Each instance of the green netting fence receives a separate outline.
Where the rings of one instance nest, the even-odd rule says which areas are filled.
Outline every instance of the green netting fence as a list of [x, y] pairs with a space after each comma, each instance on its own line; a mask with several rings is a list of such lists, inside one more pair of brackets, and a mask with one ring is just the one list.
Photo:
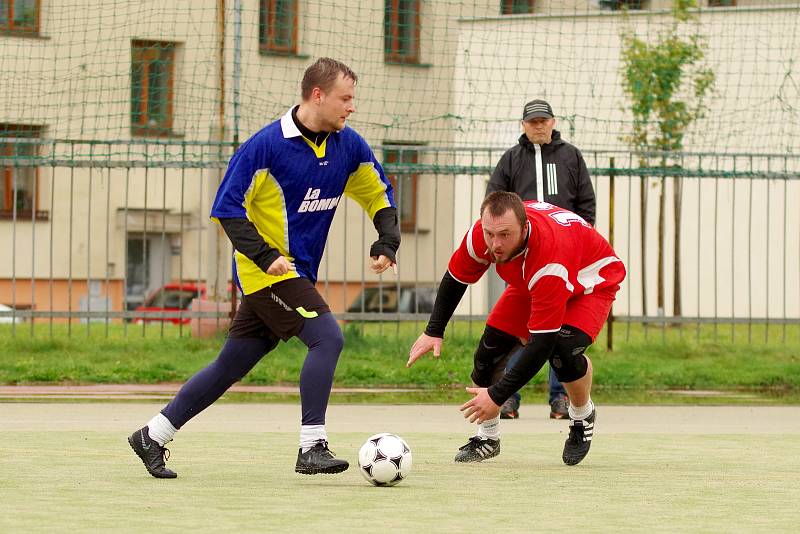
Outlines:
[[[565, 137], [583, 149], [619, 149], [627, 146], [622, 138], [632, 130], [631, 104], [623, 90], [623, 36], [635, 35], [654, 46], [673, 20], [670, 1], [451, 1], [393, 0], [360, 2], [281, 0], [156, 1], [2, 0], [0, 6], [0, 130], [5, 137], [33, 135], [58, 139], [167, 139], [239, 142], [297, 102], [302, 71], [317, 57], [330, 56], [347, 62], [358, 74], [357, 110], [350, 123], [372, 143], [409, 142], [438, 146], [505, 146], [515, 142], [522, 105], [535, 96], [551, 102]], [[682, 39], [700, 37], [704, 58], [697, 63], [713, 71], [716, 81], [707, 99], [707, 112], [688, 129], [683, 149], [702, 152], [795, 153], [800, 142], [800, 93], [797, 54], [800, 44], [800, 3], [762, 0], [700, 1], [691, 18], [676, 31]], [[677, 93], [675, 99], [692, 105], [693, 94]]]

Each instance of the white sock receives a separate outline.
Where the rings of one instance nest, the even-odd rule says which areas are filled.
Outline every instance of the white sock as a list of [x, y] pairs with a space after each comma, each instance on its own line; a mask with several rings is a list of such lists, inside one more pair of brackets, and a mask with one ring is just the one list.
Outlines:
[[569, 406], [568, 411], [570, 418], [574, 420], [581, 420], [586, 418], [591, 414], [594, 409], [594, 405], [590, 398], [586, 405], [579, 407], [574, 406], [571, 402]]
[[301, 425], [300, 440], [300, 446], [304, 454], [306, 452], [311, 448], [319, 441], [322, 440], [327, 441], [327, 435], [325, 425]]
[[478, 436], [484, 439], [488, 439], [499, 440], [500, 436], [500, 429], [499, 424], [500, 420], [499, 415], [492, 419], [483, 422], [479, 424], [478, 429]]
[[172, 441], [177, 430], [163, 414], [160, 412], [147, 423], [149, 436], [161, 446], [163, 447], [167, 442]]

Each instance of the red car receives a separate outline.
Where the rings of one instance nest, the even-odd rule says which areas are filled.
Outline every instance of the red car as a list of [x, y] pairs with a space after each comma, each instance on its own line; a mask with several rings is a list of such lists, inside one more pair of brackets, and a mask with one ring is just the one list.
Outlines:
[[[185, 282], [183, 283], [168, 283], [159, 288], [146, 297], [143, 303], [135, 308], [135, 312], [178, 312], [182, 310], [189, 310], [192, 300], [196, 298], [206, 299], [206, 289], [204, 284]], [[181, 318], [177, 317], [169, 318], [137, 316], [133, 319], [134, 323], [167, 321], [176, 324], [190, 324], [191, 317]], [[228, 291], [232, 288], [229, 284]]]

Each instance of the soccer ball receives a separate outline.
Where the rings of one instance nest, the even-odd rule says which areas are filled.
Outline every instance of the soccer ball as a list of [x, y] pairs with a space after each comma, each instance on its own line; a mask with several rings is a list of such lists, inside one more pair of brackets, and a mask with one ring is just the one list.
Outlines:
[[399, 436], [389, 433], [379, 433], [368, 438], [360, 449], [358, 457], [359, 470], [364, 478], [372, 484], [378, 486], [392, 486], [398, 483], [406, 477], [412, 468], [412, 456], [408, 444]]

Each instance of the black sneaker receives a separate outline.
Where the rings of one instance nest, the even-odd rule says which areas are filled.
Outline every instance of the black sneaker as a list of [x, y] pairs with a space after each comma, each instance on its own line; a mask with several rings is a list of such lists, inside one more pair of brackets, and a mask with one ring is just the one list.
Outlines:
[[571, 420], [569, 425], [570, 429], [569, 435], [565, 443], [562, 456], [563, 462], [568, 465], [576, 465], [583, 460], [589, 451], [592, 439], [596, 413], [593, 408], [592, 413], [585, 419], [581, 420]]
[[500, 451], [500, 439], [496, 440], [487, 438], [485, 439], [478, 436], [474, 436], [469, 439], [467, 444], [459, 448], [459, 451], [454, 458], [455, 462], [460, 462], [464, 463], [471, 462], [479, 462], [497, 456]]
[[345, 460], [337, 459], [328, 447], [328, 442], [324, 440], [320, 440], [310, 449], [304, 453], [299, 448], [295, 471], [298, 473], [311, 475], [320, 473], [327, 474], [339, 473], [348, 469], [349, 463]]
[[128, 437], [128, 442], [133, 450], [143, 462], [147, 470], [153, 477], [160, 478], [176, 478], [177, 474], [171, 470], [165, 467], [165, 462], [169, 457], [169, 450], [161, 446], [149, 437], [148, 428], [149, 427], [145, 426]]
[[567, 396], [561, 395], [553, 400], [550, 404], [551, 408], [550, 419], [565, 419], [569, 417], [568, 410], [569, 404], [569, 400]]
[[515, 419], [519, 418], [519, 410], [520, 402], [513, 395], [505, 401], [501, 407], [500, 414], [500, 419]]

